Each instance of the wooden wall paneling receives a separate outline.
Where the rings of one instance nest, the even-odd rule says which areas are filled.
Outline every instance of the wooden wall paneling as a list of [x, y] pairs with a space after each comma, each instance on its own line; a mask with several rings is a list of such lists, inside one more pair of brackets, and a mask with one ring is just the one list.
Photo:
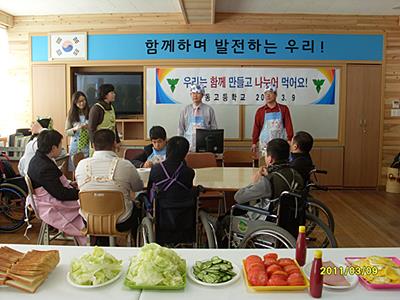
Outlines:
[[363, 113], [362, 108], [363, 104], [364, 86], [362, 80], [359, 79], [363, 77], [363, 66], [359, 65], [349, 65], [347, 69], [347, 91], [346, 116], [345, 145], [344, 168], [344, 184], [348, 186], [357, 186], [361, 184], [362, 180], [362, 175], [360, 171], [360, 166], [363, 164], [361, 155], [362, 147], [362, 139]]
[[320, 153], [321, 157], [320, 168], [323, 170], [329, 171], [327, 175], [322, 175], [318, 176], [319, 182], [323, 185], [330, 186], [339, 187], [343, 186], [343, 147], [327, 147], [323, 148], [320, 148]]
[[[32, 65], [32, 87], [33, 109], [33, 120], [38, 116], [51, 116], [53, 120], [55, 129], [63, 134], [65, 129], [66, 109], [66, 74], [65, 65]], [[65, 140], [63, 142], [65, 145]]]
[[348, 65], [347, 92], [347, 103], [346, 112], [347, 116], [346, 127], [346, 135], [344, 169], [344, 185], [348, 187], [377, 187], [377, 181], [379, 162], [379, 143], [380, 121], [381, 93], [381, 66], [377, 65]]
[[364, 123], [363, 130], [363, 137], [361, 153], [362, 164], [363, 164], [362, 170], [363, 182], [365, 186], [376, 187], [378, 182], [379, 151], [380, 137], [381, 96], [381, 65], [368, 65], [368, 72], [364, 72], [365, 76], [364, 84], [365, 94], [363, 109], [363, 119]]

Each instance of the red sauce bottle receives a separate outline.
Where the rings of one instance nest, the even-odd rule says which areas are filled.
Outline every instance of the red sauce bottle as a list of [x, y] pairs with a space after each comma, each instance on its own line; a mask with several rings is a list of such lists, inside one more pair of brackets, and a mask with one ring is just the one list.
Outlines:
[[296, 244], [296, 259], [297, 263], [301, 266], [304, 266], [306, 261], [306, 254], [307, 248], [305, 232], [305, 226], [299, 226], [299, 231]]
[[310, 293], [312, 297], [316, 298], [320, 298], [322, 294], [323, 282], [323, 275], [321, 274], [322, 260], [322, 251], [317, 249], [314, 253], [314, 259], [312, 265], [310, 276]]

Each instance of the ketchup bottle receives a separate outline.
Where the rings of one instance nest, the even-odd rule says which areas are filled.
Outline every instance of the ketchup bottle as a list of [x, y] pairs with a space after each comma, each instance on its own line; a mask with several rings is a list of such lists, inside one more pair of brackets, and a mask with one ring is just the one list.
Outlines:
[[307, 247], [305, 233], [305, 226], [299, 226], [299, 231], [296, 244], [296, 259], [297, 263], [301, 266], [304, 266], [306, 261], [306, 255]]
[[316, 298], [320, 298], [322, 294], [323, 282], [323, 275], [321, 274], [322, 260], [322, 251], [317, 249], [314, 253], [314, 259], [312, 265], [310, 276], [310, 293], [312, 297]]

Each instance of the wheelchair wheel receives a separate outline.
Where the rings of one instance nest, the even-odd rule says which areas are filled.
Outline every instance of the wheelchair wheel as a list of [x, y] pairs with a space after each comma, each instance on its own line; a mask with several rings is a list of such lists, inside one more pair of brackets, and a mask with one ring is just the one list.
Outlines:
[[16, 231], [20, 229], [24, 226], [25, 222], [25, 205], [26, 193], [19, 187], [13, 184], [7, 183], [2, 183], [0, 186], [0, 212], [3, 216], [0, 220], [0, 232], [12, 232]]
[[255, 228], [255, 229], [247, 233], [239, 244], [239, 248], [266, 248], [270, 249], [279, 248], [296, 248], [296, 241], [294, 237], [290, 233], [284, 229], [276, 225], [270, 225], [266, 224]]
[[137, 230], [136, 245], [138, 247], [142, 246], [146, 244], [155, 242], [155, 239], [153, 229], [153, 224], [150, 218], [145, 216], [142, 220], [142, 221]]
[[216, 230], [215, 226], [216, 222], [212, 217], [202, 210], [200, 210], [198, 214], [200, 220], [200, 224], [198, 224], [198, 242], [197, 244], [199, 248], [218, 248], [218, 245], [216, 237]]
[[[326, 224], [313, 214], [306, 212], [306, 224], [305, 222], [306, 229], [306, 233], [307, 247], [312, 248], [337, 248], [337, 242], [332, 232]], [[311, 231], [310, 228], [314, 228]]]
[[328, 226], [332, 233], [334, 233], [335, 225], [334, 219], [333, 215], [331, 211], [324, 203], [319, 200], [312, 197], [307, 198], [307, 211], [311, 214], [315, 215], [317, 217], [322, 221]]

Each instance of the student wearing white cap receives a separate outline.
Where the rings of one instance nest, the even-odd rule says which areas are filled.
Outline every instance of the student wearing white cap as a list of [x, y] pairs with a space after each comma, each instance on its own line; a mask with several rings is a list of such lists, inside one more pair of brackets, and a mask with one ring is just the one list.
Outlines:
[[259, 147], [259, 152], [266, 148], [266, 146], [269, 141], [276, 138], [280, 138], [291, 141], [293, 134], [293, 128], [290, 113], [288, 107], [285, 105], [280, 104], [276, 102], [277, 92], [277, 86], [274, 84], [270, 84], [265, 87], [264, 93], [265, 105], [259, 108], [256, 112], [252, 135], [252, 151], [257, 153], [257, 147]]
[[216, 120], [215, 113], [212, 107], [202, 102], [205, 91], [204, 87], [201, 85], [192, 85], [190, 89], [190, 93], [193, 103], [188, 105], [181, 111], [180, 116], [178, 128], [178, 135], [183, 136], [189, 141], [190, 145], [190, 151], [196, 151], [196, 128], [205, 129], [217, 129], [217, 124]]

